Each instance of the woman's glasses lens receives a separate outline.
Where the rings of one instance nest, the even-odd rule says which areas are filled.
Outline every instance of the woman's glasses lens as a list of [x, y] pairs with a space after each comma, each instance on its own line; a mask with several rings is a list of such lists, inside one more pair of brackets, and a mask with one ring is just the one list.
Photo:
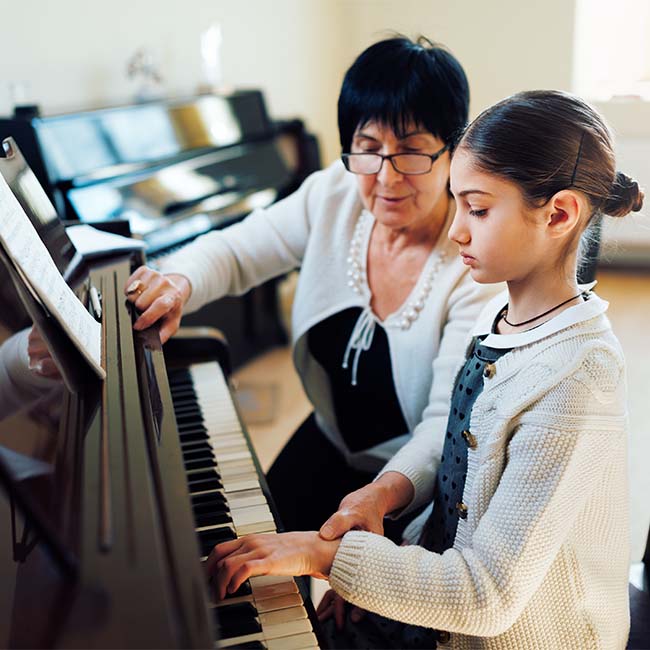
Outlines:
[[431, 170], [433, 163], [440, 153], [434, 156], [423, 154], [394, 154], [386, 156], [380, 154], [368, 153], [361, 153], [343, 154], [342, 158], [347, 169], [352, 173], [369, 175], [378, 173], [385, 159], [392, 164], [394, 169], [399, 173], [407, 175], [414, 175], [427, 173]]

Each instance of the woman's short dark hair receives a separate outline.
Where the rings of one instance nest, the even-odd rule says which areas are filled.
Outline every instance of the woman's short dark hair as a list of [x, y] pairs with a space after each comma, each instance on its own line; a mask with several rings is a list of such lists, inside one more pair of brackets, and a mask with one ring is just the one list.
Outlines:
[[591, 203], [591, 218], [598, 212], [613, 216], [622, 216], [641, 209], [644, 196], [636, 181], [616, 170], [611, 133], [603, 119], [595, 109], [578, 97], [566, 92], [539, 90], [518, 93], [485, 110], [469, 125], [458, 147], [469, 152], [477, 168], [515, 183], [521, 190], [529, 206], [538, 207], [545, 204], [554, 194], [563, 189], [572, 188], [584, 193]]
[[349, 153], [355, 130], [372, 120], [392, 128], [397, 135], [405, 133], [410, 123], [423, 128], [453, 147], [454, 142], [467, 123], [469, 103], [469, 86], [464, 70], [456, 58], [444, 48], [421, 37], [415, 42], [405, 37], [394, 37], [374, 44], [360, 54], [345, 75], [338, 101], [338, 122], [342, 152]]

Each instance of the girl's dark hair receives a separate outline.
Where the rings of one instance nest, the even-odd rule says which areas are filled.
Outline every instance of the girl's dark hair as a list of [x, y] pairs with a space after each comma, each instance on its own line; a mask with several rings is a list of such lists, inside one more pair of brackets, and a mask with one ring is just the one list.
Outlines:
[[452, 146], [468, 121], [469, 87], [464, 70], [455, 57], [445, 49], [421, 36], [416, 42], [404, 37], [396, 37], [381, 41], [369, 47], [360, 54], [345, 75], [338, 101], [338, 121], [341, 147], [344, 153], [349, 153], [355, 130], [370, 121], [376, 121], [391, 128], [397, 134], [404, 134], [410, 122], [425, 129]]
[[642, 209], [644, 195], [636, 181], [616, 170], [611, 134], [602, 117], [582, 99], [565, 92], [540, 90], [518, 93], [485, 110], [469, 125], [458, 146], [470, 153], [477, 168], [516, 183], [530, 206], [540, 207], [561, 189], [573, 188], [588, 196], [592, 209], [590, 217], [598, 212], [617, 217]]

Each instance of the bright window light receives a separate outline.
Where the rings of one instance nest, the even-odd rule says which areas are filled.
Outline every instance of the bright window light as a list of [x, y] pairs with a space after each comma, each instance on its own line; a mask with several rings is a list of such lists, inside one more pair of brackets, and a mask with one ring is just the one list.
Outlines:
[[631, 99], [650, 100], [650, 0], [576, 0], [574, 75], [574, 91], [590, 100]]

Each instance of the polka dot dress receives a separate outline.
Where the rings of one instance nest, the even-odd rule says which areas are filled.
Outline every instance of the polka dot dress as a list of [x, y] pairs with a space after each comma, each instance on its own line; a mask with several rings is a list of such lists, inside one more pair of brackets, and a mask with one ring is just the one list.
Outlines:
[[462, 498], [466, 479], [468, 450], [478, 444], [469, 427], [471, 411], [476, 399], [483, 389], [484, 375], [492, 373], [492, 364], [509, 350], [490, 348], [483, 345], [479, 339], [475, 339], [472, 351], [457, 377], [453, 391], [443, 451], [434, 489], [434, 507], [431, 515], [425, 524], [419, 541], [420, 545], [437, 553], [442, 553], [453, 545], [459, 518], [466, 518], [468, 513]]

